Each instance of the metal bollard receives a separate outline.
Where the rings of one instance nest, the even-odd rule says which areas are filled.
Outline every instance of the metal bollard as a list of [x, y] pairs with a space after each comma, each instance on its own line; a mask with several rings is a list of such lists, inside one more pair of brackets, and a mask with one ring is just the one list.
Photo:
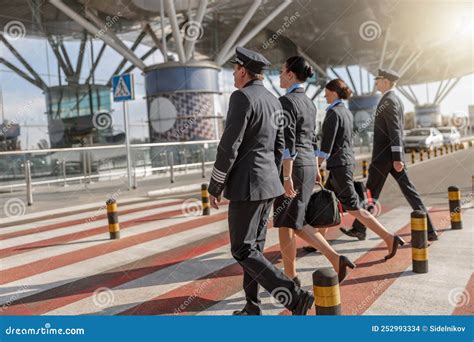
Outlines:
[[451, 225], [451, 229], [463, 229], [462, 225], [461, 202], [461, 194], [459, 188], [455, 186], [449, 186], [448, 189], [449, 208], [450, 214]]
[[366, 160], [363, 160], [362, 163], [362, 174], [363, 178], [367, 178], [368, 174], [368, 170], [367, 168], [368, 164]]
[[26, 188], [26, 192], [27, 202], [28, 206], [34, 205], [33, 204], [32, 185], [31, 174], [31, 164], [29, 160], [28, 159], [25, 163], [25, 168]]
[[211, 211], [209, 199], [208, 187], [209, 186], [205, 183], [201, 185], [201, 189], [202, 207], [203, 210], [202, 214], [203, 216], [208, 215], [210, 215], [210, 211]]
[[170, 169], [170, 182], [173, 183], [174, 183], [174, 159], [173, 152], [169, 152], [168, 157], [168, 161]]
[[423, 161], [423, 150], [421, 149], [420, 148], [419, 155], [420, 162]]
[[341, 303], [338, 276], [336, 272], [330, 266], [325, 268], [321, 268], [317, 270], [312, 274], [313, 282], [313, 289], [315, 300], [316, 315], [341, 315]]
[[201, 160], [202, 174], [202, 178], [205, 178], [206, 177], [205, 160], [205, 150], [203, 147], [201, 150]]
[[120, 237], [120, 227], [118, 219], [117, 205], [116, 200], [112, 198], [112, 199], [107, 200], [106, 204], [107, 208], [108, 225], [110, 237], [110, 239], [119, 239]]
[[415, 162], [415, 151], [412, 150], [411, 153], [411, 163], [414, 164]]
[[428, 247], [427, 220], [425, 211], [416, 210], [411, 213], [411, 233], [412, 255], [412, 264], [413, 272], [418, 273], [428, 273]]

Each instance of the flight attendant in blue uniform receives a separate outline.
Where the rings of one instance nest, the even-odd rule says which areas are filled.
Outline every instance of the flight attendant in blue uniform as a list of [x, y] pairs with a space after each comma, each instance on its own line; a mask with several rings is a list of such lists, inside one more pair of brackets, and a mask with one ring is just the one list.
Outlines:
[[387, 246], [388, 252], [384, 259], [387, 260], [395, 256], [398, 247], [406, 243], [402, 238], [387, 231], [379, 221], [368, 211], [362, 208], [359, 198], [355, 190], [353, 176], [353, 170], [355, 166], [355, 159], [352, 141], [353, 139], [353, 115], [345, 106], [342, 100], [347, 99], [352, 95], [352, 92], [345, 82], [339, 79], [334, 79], [327, 84], [325, 88], [325, 96], [326, 100], [329, 105], [322, 127], [322, 136], [318, 161], [320, 165], [326, 159], [326, 167], [329, 171], [329, 177], [326, 184], [326, 188], [333, 190], [346, 211], [384, 240]]
[[315, 156], [315, 135], [317, 110], [314, 104], [306, 95], [302, 84], [313, 75], [312, 69], [301, 56], [295, 56], [287, 59], [282, 68], [280, 76], [280, 87], [287, 89], [286, 94], [279, 99], [283, 109], [284, 117], [284, 135], [285, 145], [282, 175], [285, 193], [276, 199], [273, 206], [274, 218], [273, 225], [279, 228], [280, 244], [285, 274], [299, 285], [301, 284], [296, 272], [296, 235], [324, 254], [332, 264], [339, 276], [340, 282], [345, 276], [347, 267], [356, 267], [349, 259], [335, 252], [320, 233], [314, 233], [313, 228], [305, 225], [305, 212], [316, 182], [320, 181], [317, 160]]

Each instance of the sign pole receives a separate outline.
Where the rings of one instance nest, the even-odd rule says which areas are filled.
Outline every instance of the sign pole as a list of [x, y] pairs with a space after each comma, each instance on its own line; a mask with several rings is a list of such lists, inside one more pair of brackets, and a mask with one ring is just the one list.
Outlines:
[[123, 101], [124, 124], [125, 134], [126, 151], [127, 165], [128, 188], [128, 190], [132, 190], [132, 183], [131, 164], [130, 144], [129, 133], [129, 129], [128, 110], [128, 106], [127, 101]]

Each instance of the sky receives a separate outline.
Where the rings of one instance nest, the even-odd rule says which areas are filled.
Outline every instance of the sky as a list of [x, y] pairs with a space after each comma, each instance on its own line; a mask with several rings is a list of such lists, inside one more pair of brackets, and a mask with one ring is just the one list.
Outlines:
[[[40, 139], [45, 139], [49, 142], [47, 131], [47, 121], [45, 113], [45, 98], [42, 91], [8, 69], [0, 63], [0, 85], [3, 96], [3, 107], [5, 119], [21, 123], [21, 133], [22, 149], [36, 149]], [[48, 85], [58, 85], [58, 66], [52, 51], [46, 40], [42, 39], [25, 37], [10, 42], [38, 73]], [[130, 131], [131, 139], [142, 139], [148, 135], [144, 80], [139, 70], [135, 70], [135, 100], [128, 103], [131, 126]], [[474, 104], [474, 74], [463, 77], [441, 104], [441, 110], [443, 114], [468, 113], [468, 106]], [[95, 74], [96, 83], [106, 83], [122, 58], [111, 48], [106, 48], [105, 52]], [[123, 112], [121, 103], [114, 103], [112, 116], [115, 130], [123, 131]], [[226, 70], [220, 75], [224, 93], [229, 93], [234, 91], [231, 70]], [[19, 68], [24, 69], [21, 65], [5, 46], [0, 43], [0, 56], [6, 59]], [[427, 88], [425, 84], [413, 86], [413, 90], [422, 104], [427, 102]], [[73, 66], [75, 65], [79, 46], [78, 42], [65, 42]], [[88, 42], [81, 76], [83, 80], [87, 77], [90, 66], [90, 51]], [[164, 61], [159, 51], [151, 55], [144, 63], [150, 65]], [[350, 66], [350, 70], [354, 77], [356, 89], [360, 89], [359, 78], [359, 70], [357, 66]], [[428, 88], [428, 99], [433, 99], [439, 83], [429, 83]], [[407, 112], [413, 111], [413, 105], [405, 98], [401, 96]], [[137, 55], [143, 55], [149, 48], [145, 46], [139, 46], [136, 51]], [[367, 90], [367, 73], [363, 68], [362, 73], [363, 87]], [[347, 80], [347, 72], [343, 69], [336, 69], [339, 75]], [[100, 48], [101, 42], [95, 41], [92, 46], [96, 54]], [[274, 77], [274, 83], [278, 87], [278, 77]], [[223, 96], [224, 103], [229, 96]], [[336, 77], [329, 71], [329, 76]], [[369, 75], [372, 83], [373, 75]], [[309, 95], [314, 92], [311, 88]]]

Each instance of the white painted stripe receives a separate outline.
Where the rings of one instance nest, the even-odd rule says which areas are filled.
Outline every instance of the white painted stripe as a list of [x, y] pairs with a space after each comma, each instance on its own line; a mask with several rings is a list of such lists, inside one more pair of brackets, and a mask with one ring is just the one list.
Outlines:
[[[31, 263], [40, 260], [57, 256], [89, 247], [109, 242], [109, 235], [107, 227], [102, 234], [91, 236], [65, 243], [54, 245], [48, 247], [34, 248], [18, 255], [14, 255], [0, 259], [0, 269], [3, 270]], [[134, 226], [121, 231], [121, 238], [132, 236], [150, 231], [150, 228], [157, 229], [165, 227], [171, 224], [175, 224], [185, 222], [190, 219], [185, 217], [175, 218], [181, 214], [177, 214], [174, 218], [159, 220], [151, 222], [138, 223]], [[119, 218], [122, 222], [131, 219], [137, 219], [144, 216], [144, 212], [125, 215]], [[156, 209], [145, 213], [148, 215], [175, 209], [179, 209], [182, 205], [176, 205], [167, 209]], [[94, 228], [94, 226], [82, 225], [74, 226], [74, 232], [79, 232], [87, 229]], [[107, 224], [107, 220], [103, 220], [95, 225], [99, 227]], [[72, 233], [73, 231], [66, 231], [65, 233]]]
[[[89, 314], [114, 315], [136, 306], [157, 296], [161, 295], [190, 283], [208, 274], [211, 274], [223, 268], [236, 263], [231, 254], [229, 244], [208, 252], [204, 254], [151, 274], [121, 285], [111, 289], [113, 301], [103, 307], [97, 307], [92, 296], [85, 298], [82, 300], [52, 311], [46, 313], [49, 315]], [[278, 243], [278, 233], [277, 229], [270, 229], [267, 234], [267, 241], [266, 245], [270, 246]], [[199, 296], [205, 296], [206, 289], [205, 286]], [[227, 230], [227, 221], [222, 223]]]
[[[474, 241], [472, 224], [465, 224], [462, 230], [447, 230], [441, 235], [439, 240], [433, 243], [429, 249], [429, 272], [424, 274], [417, 274], [412, 271], [412, 264], [397, 279], [374, 303], [364, 314], [370, 315], [451, 315], [455, 308], [449, 298], [455, 298], [455, 292], [461, 294], [472, 274], [472, 261], [474, 257], [473, 249]], [[471, 209], [463, 212], [463, 222], [474, 222], [474, 213]]]
[[[33, 222], [28, 223], [24, 223], [9, 227], [0, 228], [0, 234], [5, 234], [19, 231], [32, 229], [52, 224], [79, 219], [86, 219], [92, 216], [97, 216], [106, 212], [105, 201], [102, 205], [98, 205], [94, 207], [91, 207], [89, 211], [83, 213], [72, 215], [65, 215], [57, 214], [57, 217], [53, 218], [40, 220]], [[118, 201], [118, 206], [119, 210], [125, 210], [151, 206], [159, 204], [164, 204], [179, 200], [177, 199], [167, 199], [165, 200], [160, 200], [152, 201], [141, 203], [137, 203], [128, 205], [124, 204], [120, 201]], [[64, 208], [72, 212], [72, 208]], [[67, 214], [67, 212], [63, 212], [63, 214]], [[0, 242], [1, 245], [4, 242]], [[3, 223], [3, 217], [2, 220]]]
[[[26, 296], [41, 292], [60, 285], [109, 270], [110, 268], [114, 268], [163, 251], [174, 248], [178, 246], [190, 243], [198, 239], [202, 238], [202, 234], [214, 234], [223, 230], [222, 226], [214, 222], [207, 230], [200, 227], [157, 239], [92, 258], [29, 277], [5, 284], [0, 285], [0, 304], [7, 302], [12, 298], [20, 299]], [[156, 223], [148, 223], [149, 230], [152, 230]], [[219, 212], [224, 212], [228, 209], [224, 205]], [[171, 219], [168, 223], [172, 224], [177, 223], [175, 219]], [[194, 218], [185, 218], [190, 222]], [[75, 274], [75, 278], [70, 276]]]
[[[93, 203], [90, 203], [82, 205], [72, 206], [66, 208], [62, 208], [42, 211], [26, 214], [19, 217], [2, 218], [2, 224], [12, 224], [18, 221], [23, 221], [26, 219], [33, 219], [37, 218], [41, 219], [43, 217], [50, 215], [58, 215], [62, 214], [67, 215], [69, 212], [79, 210], [92, 210], [101, 206], [105, 202], [97, 202]], [[124, 205], [127, 203], [133, 202], [139, 200], [143, 200], [143, 198], [126, 198], [119, 201]], [[2, 230], [5, 228], [0, 228]]]
[[[347, 256], [353, 261], [360, 257], [373, 248], [381, 242], [380, 238], [370, 230], [367, 230], [367, 239], [363, 241], [359, 241], [343, 235], [335, 241], [331, 242], [332, 246], [337, 252]], [[321, 253], [312, 253], [297, 260], [297, 271], [303, 287], [307, 290], [312, 290], [312, 273], [318, 268], [331, 266], [328, 260]], [[243, 290], [200, 313], [200, 315], [231, 315], [234, 310], [239, 310], [243, 308], [245, 304], [245, 295]], [[378, 217], [379, 221], [392, 233], [409, 223], [411, 208], [407, 207], [398, 207]], [[263, 315], [278, 315], [284, 308], [275, 305], [275, 301], [271, 299], [269, 293], [262, 289], [260, 292], [262, 303]]]
[[[36, 242], [40, 243], [43, 240], [81, 232], [104, 226], [108, 224], [107, 219], [100, 219], [86, 223], [82, 223], [62, 228], [36, 233], [26, 235], [1, 241], [0, 245], [1, 249]], [[153, 215], [169, 211], [178, 210], [182, 209], [182, 204], [178, 204], [176, 205], [162, 208], [147, 210], [129, 214], [121, 215], [119, 214], [119, 222], [124, 222], [129, 220], [138, 219], [145, 216]], [[1, 261], [0, 267], [4, 268], [3, 259], [0, 259]], [[108, 233], [107, 227], [105, 228], [103, 233]], [[88, 240], [94, 239], [94, 237], [88, 237]]]

